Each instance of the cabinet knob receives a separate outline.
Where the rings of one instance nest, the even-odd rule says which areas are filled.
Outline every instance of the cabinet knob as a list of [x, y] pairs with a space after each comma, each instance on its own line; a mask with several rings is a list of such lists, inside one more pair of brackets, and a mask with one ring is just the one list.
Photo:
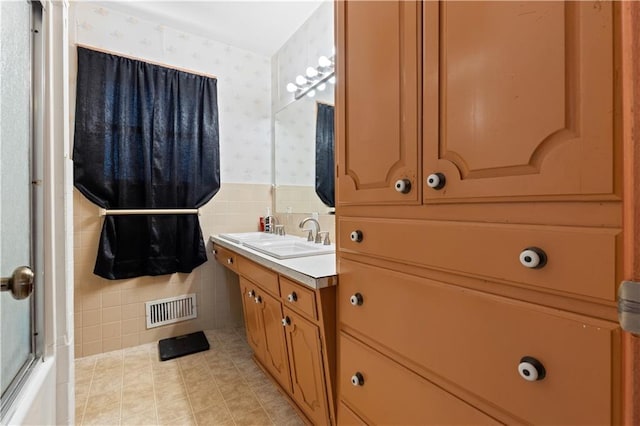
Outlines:
[[354, 230], [356, 231], [351, 232], [350, 237], [351, 241], [356, 242], [361, 242], [363, 239], [363, 235], [362, 231], [358, 230]]
[[213, 254], [216, 255], [218, 254], [218, 250], [217, 249], [213, 249]]
[[262, 303], [262, 299], [261, 296], [258, 296], [254, 298], [254, 300], [256, 304], [260, 304]]
[[526, 267], [533, 269], [537, 269], [541, 268], [545, 266], [547, 262], [547, 256], [545, 252], [541, 249], [537, 247], [528, 247], [523, 250], [520, 254], [519, 259], [521, 264]]
[[440, 190], [444, 187], [446, 183], [446, 179], [444, 174], [440, 173], [432, 173], [434, 174], [430, 174], [427, 178], [427, 185], [431, 188], [436, 190]]
[[292, 303], [297, 301], [298, 298], [296, 293], [295, 291], [293, 292], [287, 296], [287, 300]]
[[227, 263], [231, 265], [232, 263], [233, 265], [233, 258], [228, 258], [227, 261]]
[[287, 316], [282, 319], [282, 325], [285, 326], [285, 327], [290, 325], [291, 323], [291, 321], [289, 317]]
[[250, 290], [247, 294], [248, 297], [250, 298], [254, 298], [255, 296], [255, 292], [254, 290]]
[[354, 306], [359, 306], [363, 304], [363, 297], [360, 293], [356, 293], [350, 297], [350, 303]]
[[395, 190], [400, 193], [405, 194], [409, 193], [411, 190], [411, 181], [408, 179], [400, 179], [396, 181], [395, 186]]
[[351, 378], [351, 383], [355, 386], [363, 386], [364, 384], [364, 379], [363, 375], [359, 372], [356, 372]]
[[546, 375], [546, 371], [542, 363], [533, 357], [525, 356], [520, 361], [518, 367], [518, 371], [521, 377], [526, 380], [532, 382], [544, 379]]

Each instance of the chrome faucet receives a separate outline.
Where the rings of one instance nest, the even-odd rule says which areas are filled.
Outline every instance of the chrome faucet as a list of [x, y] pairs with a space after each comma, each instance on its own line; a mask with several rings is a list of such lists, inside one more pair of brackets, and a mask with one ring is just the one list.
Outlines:
[[[316, 243], [322, 243], [321, 235], [320, 234], [321, 230], [319, 222], [314, 218], [310, 217], [308, 217], [304, 219], [299, 223], [299, 228], [306, 230], [304, 231], [308, 230], [309, 232], [307, 239], [309, 241], [313, 241]], [[304, 229], [304, 227], [307, 222], [312, 222], [315, 226], [316, 232], [315, 239], [313, 236], [313, 230], [309, 229]]]

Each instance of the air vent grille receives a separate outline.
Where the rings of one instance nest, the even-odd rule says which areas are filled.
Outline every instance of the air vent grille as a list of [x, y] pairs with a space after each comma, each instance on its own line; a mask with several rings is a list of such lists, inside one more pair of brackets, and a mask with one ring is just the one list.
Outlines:
[[196, 300], [196, 294], [189, 294], [175, 297], [145, 302], [147, 329], [161, 326], [178, 322], [196, 318], [197, 317]]

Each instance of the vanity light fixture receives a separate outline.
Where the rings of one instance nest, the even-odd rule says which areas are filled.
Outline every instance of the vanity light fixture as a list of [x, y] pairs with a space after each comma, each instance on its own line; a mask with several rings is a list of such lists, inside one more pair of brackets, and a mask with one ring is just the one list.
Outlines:
[[293, 83], [288, 83], [286, 87], [287, 92], [294, 93], [295, 100], [299, 99], [305, 95], [311, 97], [315, 96], [316, 90], [321, 91], [326, 90], [326, 83], [335, 84], [335, 55], [330, 57], [322, 56], [318, 59], [318, 67], [308, 67], [305, 71], [305, 75], [298, 75]]

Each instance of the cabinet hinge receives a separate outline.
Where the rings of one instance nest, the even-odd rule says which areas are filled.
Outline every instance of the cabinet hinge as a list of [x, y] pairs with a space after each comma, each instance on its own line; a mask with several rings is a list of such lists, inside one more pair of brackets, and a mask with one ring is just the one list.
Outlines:
[[620, 286], [618, 292], [618, 318], [622, 329], [633, 334], [640, 334], [640, 282], [624, 281]]

